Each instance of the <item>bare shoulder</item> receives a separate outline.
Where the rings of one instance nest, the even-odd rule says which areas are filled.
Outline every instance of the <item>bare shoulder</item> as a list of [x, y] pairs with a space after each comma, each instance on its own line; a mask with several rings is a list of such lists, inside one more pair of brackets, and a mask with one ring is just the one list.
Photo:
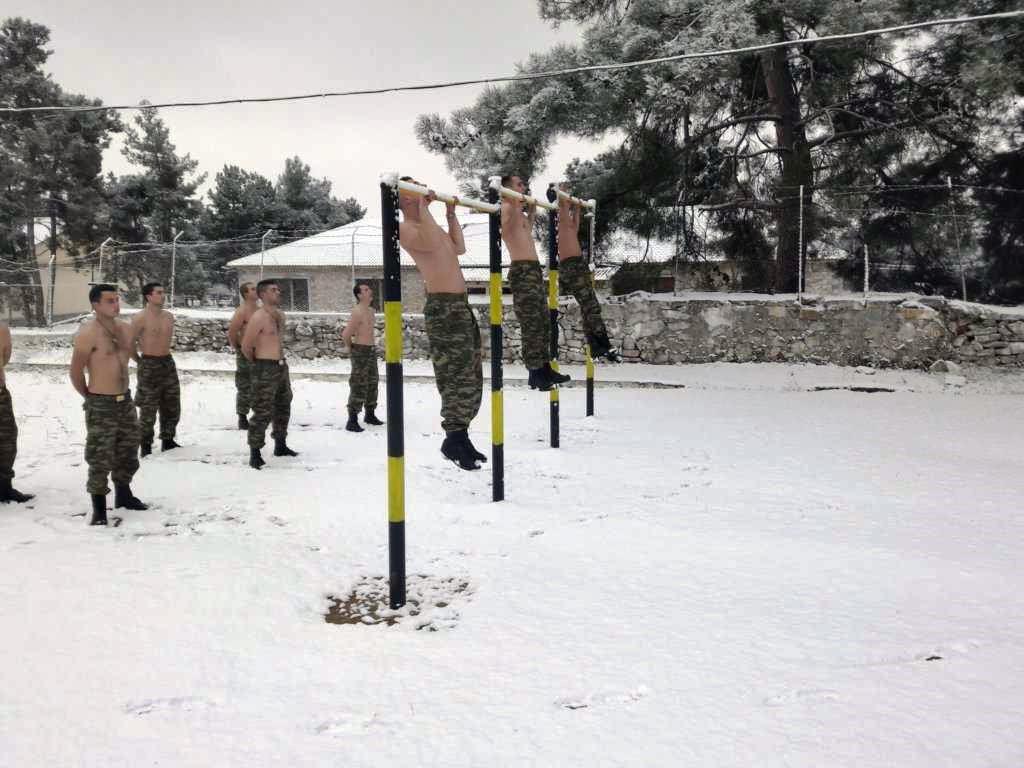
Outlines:
[[131, 337], [133, 330], [132, 324], [119, 320], [115, 320], [115, 327], [119, 335]]
[[168, 321], [173, 324], [175, 318], [173, 313], [167, 310], [161, 310], [161, 315], [164, 320]]

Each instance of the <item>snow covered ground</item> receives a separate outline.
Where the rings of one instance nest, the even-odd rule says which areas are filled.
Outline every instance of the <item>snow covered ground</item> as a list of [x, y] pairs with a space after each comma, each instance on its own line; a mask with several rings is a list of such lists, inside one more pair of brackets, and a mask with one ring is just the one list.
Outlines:
[[[601, 387], [595, 419], [585, 419], [582, 388], [562, 392], [562, 449], [547, 447], [548, 398], [516, 386], [506, 391], [507, 502], [490, 503], [489, 470], [466, 474], [438, 453], [438, 396], [429, 380], [406, 383], [408, 589], [422, 611], [404, 611], [393, 626], [326, 624], [327, 596], [371, 591], [387, 573], [384, 427], [356, 435], [343, 431], [346, 385], [295, 366], [292, 443], [298, 459], [269, 459], [262, 473], [245, 467], [244, 435], [233, 429], [233, 385], [226, 376], [184, 371], [183, 449], [146, 458], [132, 488], [153, 508], [126, 514], [119, 528], [87, 528], [82, 410], [61, 369], [8, 371], [21, 433], [15, 487], [38, 494], [32, 504], [0, 506], [0, 767], [417, 766], [1018, 766], [1024, 764], [1024, 581], [1017, 561], [1024, 534], [1024, 425], [1021, 372], [969, 372], [967, 384], [922, 373], [776, 365], [624, 366], [598, 371], [605, 378], [683, 384], [686, 388]], [[489, 396], [472, 434], [481, 449], [489, 442]], [[895, 392], [808, 391], [816, 386], [887, 387]]]

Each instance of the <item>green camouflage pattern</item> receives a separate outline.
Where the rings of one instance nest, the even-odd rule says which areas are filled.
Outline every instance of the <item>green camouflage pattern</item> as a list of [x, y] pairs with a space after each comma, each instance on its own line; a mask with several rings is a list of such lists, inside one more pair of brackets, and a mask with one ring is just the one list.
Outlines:
[[89, 467], [88, 473], [87, 492], [93, 495], [106, 495], [110, 490], [107, 482], [108, 474], [115, 484], [129, 484], [139, 467], [140, 427], [135, 405], [129, 393], [119, 403], [113, 396], [89, 394], [82, 405], [85, 412], [87, 434], [85, 452], [85, 459]]
[[11, 395], [4, 385], [0, 383], [0, 479], [12, 480], [15, 475], [13, 468], [17, 453], [17, 446], [18, 430], [13, 410]]
[[441, 397], [442, 428], [447, 432], [467, 429], [478, 413], [481, 405], [483, 385], [481, 338], [476, 318], [469, 304], [466, 294], [435, 294], [428, 295], [424, 310], [425, 325], [437, 387]]
[[259, 448], [264, 446], [267, 425], [272, 425], [271, 435], [274, 440], [282, 440], [286, 439], [290, 415], [290, 408], [293, 396], [291, 388], [288, 366], [282, 361], [255, 360], [252, 365], [251, 387], [251, 404], [253, 413], [249, 420], [248, 443], [250, 447]]
[[357, 411], [365, 407], [369, 409], [375, 409], [378, 402], [379, 375], [376, 350], [374, 346], [357, 344], [352, 343], [350, 352], [351, 368], [349, 380], [349, 395], [347, 407]]
[[235, 384], [236, 388], [236, 413], [240, 416], [247, 416], [251, 408], [251, 387], [252, 365], [241, 352], [237, 350], [236, 357]]
[[513, 296], [514, 312], [520, 326], [523, 363], [530, 369], [540, 368], [550, 362], [550, 318], [547, 303], [547, 289], [539, 262], [525, 261], [514, 261], [509, 268], [508, 278]]
[[583, 326], [588, 339], [597, 336], [607, 336], [607, 332], [602, 316], [600, 305], [594, 290], [590, 270], [582, 257], [569, 257], [559, 263], [559, 287], [561, 293], [572, 295], [578, 303], [581, 311]]
[[161, 440], [174, 439], [181, 412], [180, 387], [176, 366], [171, 356], [159, 357], [150, 357], [142, 356], [138, 363], [136, 400], [138, 406], [142, 445], [152, 445], [156, 420], [159, 413]]

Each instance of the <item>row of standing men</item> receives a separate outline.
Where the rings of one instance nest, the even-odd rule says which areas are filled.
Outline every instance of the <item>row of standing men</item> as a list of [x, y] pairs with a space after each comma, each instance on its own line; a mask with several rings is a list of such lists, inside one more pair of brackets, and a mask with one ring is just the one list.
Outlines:
[[[148, 507], [132, 493], [130, 483], [139, 467], [139, 457], [151, 454], [156, 422], [159, 414], [161, 451], [173, 450], [180, 413], [180, 386], [171, 350], [174, 316], [163, 308], [164, 288], [157, 282], [144, 286], [145, 308], [126, 323], [119, 320], [120, 298], [114, 285], [93, 285], [89, 295], [94, 315], [76, 334], [70, 370], [71, 383], [83, 398], [87, 432], [85, 456], [89, 468], [87, 486], [92, 505], [91, 524], [106, 525], [108, 477], [114, 482], [115, 508], [142, 510]], [[440, 227], [428, 210], [435, 197], [400, 192], [400, 243], [413, 259], [423, 279], [427, 294], [424, 316], [437, 388], [441, 398], [442, 454], [462, 469], [477, 470], [487, 457], [473, 446], [467, 430], [480, 409], [483, 388], [481, 339], [475, 315], [470, 307], [458, 257], [466, 248], [452, 203], [446, 206], [447, 231]], [[251, 468], [262, 468], [266, 428], [270, 425], [275, 457], [294, 457], [299, 455], [286, 444], [292, 394], [283, 341], [285, 317], [280, 307], [280, 290], [274, 278], [241, 286], [242, 303], [229, 323], [228, 342], [236, 351], [236, 407], [239, 428], [247, 430]], [[549, 357], [549, 322], [543, 277], [532, 234], [536, 208], [506, 199], [501, 206], [502, 233], [512, 261], [509, 275], [514, 310], [521, 328], [522, 354], [532, 388], [547, 392], [570, 378], [551, 369]], [[362, 432], [357, 416], [365, 408], [365, 424], [383, 424], [376, 416], [378, 382], [371, 286], [362, 282], [353, 287], [356, 304], [342, 333], [352, 361], [346, 430]], [[559, 282], [579, 302], [591, 355], [615, 359], [577, 236], [583, 211], [569, 200], [561, 199], [558, 221]], [[11, 487], [17, 430], [0, 365], [0, 501], [24, 501], [32, 498]], [[138, 413], [129, 388], [129, 362], [136, 359]], [[0, 359], [5, 365], [10, 356], [10, 332], [0, 330]], [[502, 184], [525, 194], [526, 184], [515, 174], [502, 177]]]

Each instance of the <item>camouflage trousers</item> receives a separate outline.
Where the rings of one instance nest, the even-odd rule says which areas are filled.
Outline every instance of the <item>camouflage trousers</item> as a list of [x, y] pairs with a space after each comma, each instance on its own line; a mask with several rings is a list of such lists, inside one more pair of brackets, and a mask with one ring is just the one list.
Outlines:
[[509, 270], [508, 279], [512, 291], [514, 312], [520, 326], [523, 363], [530, 369], [540, 368], [550, 361], [550, 318], [547, 303], [547, 291], [539, 262], [525, 261], [513, 261]]
[[235, 384], [236, 388], [236, 413], [240, 416], [247, 416], [251, 407], [251, 389], [252, 363], [238, 350], [236, 356]]
[[447, 432], [467, 429], [479, 411], [481, 403], [483, 386], [481, 338], [476, 318], [464, 293], [434, 293], [428, 295], [424, 310], [425, 327], [428, 338], [437, 387], [441, 397], [442, 428]]
[[104, 495], [110, 492], [107, 481], [108, 473], [115, 484], [128, 484], [139, 468], [140, 429], [136, 409], [129, 392], [123, 395], [110, 395], [88, 394], [83, 405], [85, 413], [87, 434], [85, 452], [85, 459], [89, 467], [87, 490], [92, 495]]
[[584, 330], [588, 339], [598, 336], [607, 336], [607, 331], [602, 317], [600, 305], [594, 290], [590, 270], [582, 257], [569, 257], [559, 263], [559, 276], [560, 292], [564, 294], [571, 294], [577, 301], [580, 307]]
[[160, 422], [160, 440], [174, 439], [181, 412], [179, 379], [174, 361], [171, 356], [147, 356], [143, 355], [139, 361], [136, 399], [138, 406], [142, 445], [151, 445], [154, 437], [154, 429], [158, 413]]
[[17, 453], [17, 446], [18, 430], [13, 411], [11, 395], [4, 385], [0, 383], [0, 479], [12, 480], [15, 475], [13, 468]]
[[352, 343], [350, 352], [351, 370], [349, 381], [350, 390], [347, 407], [357, 411], [362, 408], [373, 409], [377, 407], [379, 380], [378, 365], [376, 351], [373, 345], [365, 345]]
[[261, 448], [265, 445], [265, 435], [268, 424], [272, 426], [271, 435], [274, 440], [284, 440], [287, 435], [292, 397], [288, 367], [284, 360], [258, 360], [253, 361], [251, 380], [252, 384], [251, 395], [252, 415], [249, 420], [248, 443], [250, 447]]

